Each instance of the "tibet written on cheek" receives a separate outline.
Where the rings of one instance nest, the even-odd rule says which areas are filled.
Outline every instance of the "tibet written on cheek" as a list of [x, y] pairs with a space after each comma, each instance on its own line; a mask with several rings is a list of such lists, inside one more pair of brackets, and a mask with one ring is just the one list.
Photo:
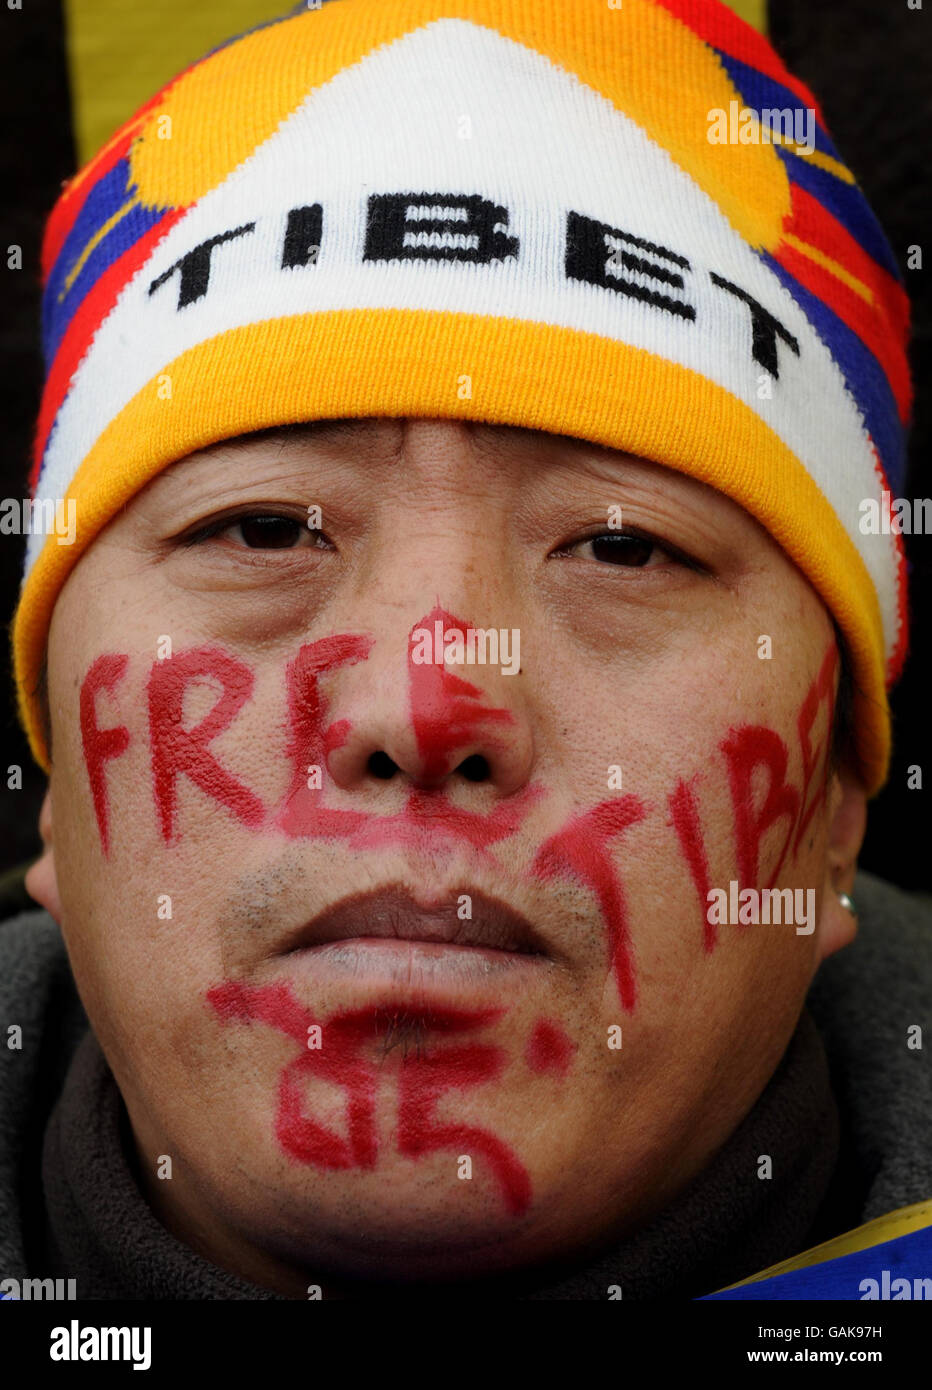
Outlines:
[[[147, 1180], [150, 1199], [175, 1230], [208, 1227], [207, 1253], [217, 1262], [289, 1293], [302, 1286], [294, 1270], [338, 1277], [459, 1277], [540, 1262], [602, 1241], [651, 1215], [698, 1170], [752, 1104], [785, 1047], [810, 974], [839, 657], [831, 626], [813, 599], [811, 629], [778, 681], [748, 703], [765, 598], [754, 594], [718, 646], [697, 630], [723, 628], [735, 590], [668, 563], [642, 566], [646, 543], [634, 536], [637, 564], [623, 567], [576, 553], [591, 544], [592, 525], [570, 545], [552, 545], [533, 594], [470, 595], [444, 532], [425, 586], [407, 554], [368, 600], [332, 587], [310, 621], [287, 614], [289, 586], [273, 589], [266, 643], [202, 605], [152, 642], [96, 643], [73, 673], [75, 727], [57, 739], [53, 786], [71, 791], [56, 853], [66, 923], [81, 920], [72, 949], [76, 977], [129, 1110], [144, 1172], [175, 1153], [172, 1183]], [[791, 602], [771, 625], [789, 643], [800, 610]], [[707, 1105], [711, 1075], [728, 1077], [718, 1109]], [[492, 627], [493, 611], [521, 617], [511, 628]], [[588, 597], [585, 619], [556, 622]], [[785, 997], [770, 987], [775, 969], [789, 978]]]

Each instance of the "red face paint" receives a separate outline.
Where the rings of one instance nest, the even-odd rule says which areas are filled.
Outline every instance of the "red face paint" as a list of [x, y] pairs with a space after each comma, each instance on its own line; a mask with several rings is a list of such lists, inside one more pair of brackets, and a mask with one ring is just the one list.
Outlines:
[[[317, 1020], [293, 998], [287, 984], [256, 988], [232, 980], [207, 992], [207, 1001], [224, 1021], [262, 1022], [281, 1031], [298, 1043], [302, 1054], [284, 1067], [280, 1077], [276, 1135], [282, 1148], [295, 1161], [333, 1169], [374, 1166], [377, 1154], [375, 1111], [376, 1075], [371, 1065], [357, 1055], [367, 1036], [361, 1018], [353, 1015], [321, 1025], [322, 1047], [308, 1050], [308, 1030]], [[347, 1100], [347, 1134], [345, 1138], [317, 1123], [302, 1112], [300, 1082], [306, 1075], [316, 1075], [345, 1089]]]
[[[794, 841], [794, 854], [798, 851], [803, 837], [827, 790], [827, 776], [823, 780], [820, 790], [810, 799], [810, 791], [817, 764], [823, 751], [822, 743], [814, 751], [811, 746], [811, 733], [820, 705], [825, 702], [828, 732], [832, 729], [835, 703], [835, 673], [838, 662], [837, 649], [834, 641], [826, 653], [818, 674], [808, 692], [799, 713], [797, 723], [803, 763], [803, 786], [799, 826]], [[825, 770], [827, 774], [828, 766], [828, 741], [826, 737], [825, 752]]]
[[[755, 886], [759, 871], [760, 845], [764, 832], [784, 817], [788, 822], [787, 837], [768, 886], [773, 887], [792, 842], [792, 856], [798, 853], [803, 835], [827, 790], [827, 755], [824, 761], [825, 774], [820, 790], [810, 799], [810, 790], [823, 747], [821, 743], [813, 752], [810, 734], [820, 706], [825, 703], [828, 730], [834, 719], [835, 679], [837, 648], [832, 642], [800, 708], [797, 723], [803, 767], [803, 795], [785, 779], [788, 758], [785, 744], [772, 729], [749, 725], [732, 730], [721, 746], [726, 756], [734, 810], [740, 874], [743, 886]], [[708, 922], [709, 870], [699, 815], [691, 784], [681, 780], [669, 798], [672, 821], [701, 903], [706, 950], [711, 950], [717, 942], [717, 926]], [[753, 805], [753, 777], [758, 766], [766, 768], [769, 775], [765, 802], [758, 812]]]
[[293, 767], [292, 782], [276, 821], [278, 828], [291, 838], [329, 838], [350, 836], [371, 817], [367, 813], [323, 807], [321, 790], [307, 787], [308, 767], [319, 767], [323, 776], [329, 753], [343, 744], [350, 733], [350, 721], [340, 719], [325, 727], [326, 699], [320, 688], [321, 677], [340, 668], [366, 659], [372, 646], [372, 638], [355, 634], [336, 634], [302, 646], [286, 670], [287, 699], [292, 735], [287, 751]]
[[437, 623], [443, 632], [454, 631], [466, 636], [469, 626], [437, 606], [410, 630], [408, 654], [411, 712], [416, 742], [422, 765], [422, 776], [425, 781], [435, 781], [447, 775], [455, 755], [474, 742], [479, 729], [490, 724], [501, 725], [513, 722], [513, 715], [506, 709], [482, 705], [483, 691], [451, 672], [447, 665], [435, 662], [420, 664], [413, 660], [414, 634], [419, 629], [435, 632]]
[[549, 1073], [562, 1077], [568, 1072], [576, 1047], [559, 1023], [541, 1018], [536, 1024], [528, 1042], [525, 1052], [525, 1060], [530, 1069], [539, 1073]]
[[[203, 647], [182, 652], [153, 664], [148, 683], [149, 720], [154, 794], [164, 840], [170, 841], [173, 836], [178, 776], [184, 773], [202, 790], [251, 827], [259, 825], [265, 816], [260, 798], [220, 765], [208, 748], [208, 743], [226, 729], [251, 695], [254, 679], [249, 667], [218, 648]], [[183, 698], [189, 682], [207, 677], [218, 680], [223, 688], [221, 695], [205, 718], [190, 730], [183, 726]]]
[[570, 876], [582, 882], [595, 893], [609, 934], [610, 959], [622, 1005], [627, 1011], [634, 1007], [637, 995], [628, 929], [626, 907], [622, 884], [606, 843], [647, 814], [640, 800], [630, 794], [601, 803], [574, 818], [540, 847], [531, 871], [546, 881], [558, 876]]
[[690, 783], [681, 779], [668, 799], [672, 821], [682, 851], [687, 863], [702, 908], [704, 948], [707, 952], [713, 950], [717, 940], [717, 925], [708, 921], [707, 905], [709, 900], [710, 878], [707, 856], [695, 797]]
[[[257, 987], [230, 980], [207, 991], [207, 1003], [224, 1022], [264, 1023], [296, 1041], [302, 1052], [281, 1073], [275, 1131], [279, 1144], [294, 1161], [331, 1169], [375, 1166], [380, 1148], [375, 1116], [376, 1091], [386, 1074], [363, 1050], [395, 1025], [402, 1014], [406, 1024], [419, 1027], [433, 1040], [438, 1036], [479, 1031], [502, 1016], [503, 1009], [472, 1010], [378, 1006], [333, 1015], [321, 1026], [321, 1047], [307, 1048], [308, 1031], [318, 1020], [294, 998], [287, 983]], [[504, 1048], [473, 1043], [406, 1055], [399, 1066], [397, 1149], [410, 1159], [445, 1148], [478, 1154], [490, 1164], [509, 1210], [518, 1215], [530, 1204], [530, 1177], [509, 1146], [491, 1132], [476, 1126], [438, 1123], [433, 1113], [438, 1098], [448, 1090], [484, 1084], [500, 1075], [508, 1058]], [[300, 1081], [316, 1075], [346, 1090], [346, 1137], [337, 1134], [302, 1113]]]
[[[322, 675], [368, 658], [373, 639], [361, 635], [338, 634], [304, 646], [287, 670], [288, 704], [293, 733], [288, 752], [293, 766], [292, 784], [274, 823], [292, 839], [345, 839], [352, 849], [371, 849], [397, 845], [416, 850], [434, 849], [439, 838], [463, 842], [480, 851], [516, 833], [530, 805], [540, 796], [540, 788], [527, 787], [486, 814], [457, 808], [441, 792], [411, 788], [403, 811], [388, 816], [324, 805], [324, 789], [307, 788], [307, 768], [318, 765], [325, 773], [328, 752], [344, 744], [352, 727], [347, 719], [337, 720], [325, 727], [326, 701], [319, 684]], [[412, 682], [420, 694], [412, 697], [413, 717], [419, 750], [428, 766], [437, 767], [438, 749], [461, 746], [464, 733], [487, 718], [512, 717], [506, 710], [484, 710], [470, 702], [482, 693], [439, 667], [411, 664]], [[447, 626], [467, 630], [437, 607], [418, 627], [442, 616]], [[468, 699], [458, 687], [471, 693]]]
[[505, 1204], [512, 1215], [522, 1215], [529, 1207], [532, 1193], [529, 1173], [508, 1145], [489, 1131], [474, 1125], [438, 1121], [433, 1113], [437, 1101], [448, 1090], [484, 1084], [496, 1078], [503, 1068], [506, 1058], [505, 1050], [491, 1045], [473, 1044], [441, 1050], [438, 1054], [419, 1057], [413, 1066], [403, 1065], [399, 1080], [398, 1151], [413, 1160], [424, 1154], [446, 1149], [458, 1155], [481, 1156], [489, 1165], [498, 1181]]
[[109, 855], [109, 814], [106, 781], [104, 767], [106, 762], [120, 756], [126, 751], [129, 741], [129, 730], [121, 725], [101, 729], [96, 721], [96, 697], [101, 690], [112, 691], [125, 675], [129, 659], [127, 654], [102, 654], [91, 664], [82, 684], [80, 694], [80, 720], [83, 750], [103, 852]]
[[[780, 872], [792, 839], [799, 802], [799, 791], [785, 780], [788, 758], [787, 745], [772, 729], [748, 725], [731, 732], [720, 746], [726, 756], [735, 820], [739, 876], [741, 887], [756, 887], [758, 883], [760, 848], [765, 831], [785, 818], [788, 827], [782, 850], [766, 886], [772, 888]], [[753, 782], [755, 770], [763, 766], [768, 772], [767, 791], [763, 806], [757, 809], [754, 803]]]
[[403, 812], [393, 816], [367, 816], [365, 825], [352, 836], [351, 844], [355, 849], [397, 845], [428, 851], [442, 838], [463, 843], [480, 852], [516, 833], [531, 806], [543, 794], [540, 787], [532, 785], [495, 806], [487, 815], [453, 806], [441, 792], [425, 792], [411, 789]]

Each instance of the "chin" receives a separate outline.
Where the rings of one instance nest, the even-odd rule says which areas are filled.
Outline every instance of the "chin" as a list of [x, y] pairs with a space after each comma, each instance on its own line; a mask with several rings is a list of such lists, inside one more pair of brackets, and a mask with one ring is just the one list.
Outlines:
[[[315, 1175], [275, 1202], [273, 1243], [280, 1258], [307, 1271], [308, 1277], [408, 1281], [447, 1277], [460, 1278], [506, 1270], [528, 1259], [542, 1226], [537, 1200], [518, 1217], [503, 1201], [496, 1183], [483, 1176], [457, 1182], [453, 1192], [448, 1175], [455, 1170], [455, 1154], [450, 1163], [419, 1165], [402, 1164], [364, 1175]], [[269, 1247], [269, 1228], [252, 1231], [255, 1242]]]

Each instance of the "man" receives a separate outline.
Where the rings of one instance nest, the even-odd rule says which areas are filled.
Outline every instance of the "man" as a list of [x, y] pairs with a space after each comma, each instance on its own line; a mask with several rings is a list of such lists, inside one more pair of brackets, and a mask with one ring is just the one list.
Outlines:
[[23, 722], [50, 783], [29, 891], [44, 910], [5, 923], [6, 1015], [23, 1035], [4, 1061], [3, 1267], [15, 1278], [75, 1278], [78, 1298], [448, 1297], [701, 1298], [831, 1239], [832, 1297], [870, 1297], [844, 1260], [852, 1248], [910, 1236], [928, 1223], [929, 1157], [912, 1133], [929, 1108], [915, 1043], [930, 979], [927, 915], [894, 889], [855, 874], [869, 797], [884, 783], [890, 750], [886, 692], [905, 654], [903, 563], [897, 535], [861, 533], [861, 502], [885, 503], [902, 474], [907, 309], [891, 254], [807, 93], [757, 35], [719, 5], [634, 0], [575, 12], [506, 0], [339, 1], [254, 29], [196, 63], [145, 107], [66, 188], [45, 234], [47, 386], [36, 441], [35, 497], [76, 509], [75, 544], [33, 536], [13, 636]]

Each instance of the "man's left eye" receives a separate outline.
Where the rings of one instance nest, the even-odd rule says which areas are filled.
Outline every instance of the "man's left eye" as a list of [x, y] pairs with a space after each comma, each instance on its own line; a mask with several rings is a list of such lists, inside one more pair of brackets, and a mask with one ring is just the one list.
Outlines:
[[579, 554], [584, 558], [592, 558], [603, 563], [632, 568], [642, 568], [673, 557], [652, 538], [623, 532], [607, 532], [566, 547], [567, 553]]

